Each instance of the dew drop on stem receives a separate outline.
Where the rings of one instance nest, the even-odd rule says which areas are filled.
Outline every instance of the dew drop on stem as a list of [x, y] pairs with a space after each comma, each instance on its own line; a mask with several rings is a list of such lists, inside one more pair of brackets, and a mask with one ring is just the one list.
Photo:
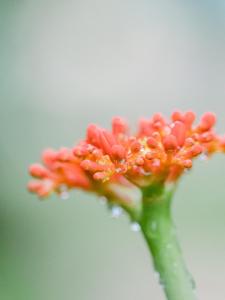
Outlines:
[[157, 222], [156, 221], [152, 221], [151, 224], [151, 229], [152, 231], [156, 231], [157, 229]]
[[103, 196], [100, 196], [99, 199], [101, 205], [105, 205], [107, 202], [107, 198]]
[[132, 222], [130, 226], [132, 231], [135, 232], [139, 232], [140, 230], [140, 225], [136, 222]]
[[118, 206], [113, 206], [111, 209], [111, 214], [112, 218], [117, 218], [121, 216], [122, 214], [122, 208]]

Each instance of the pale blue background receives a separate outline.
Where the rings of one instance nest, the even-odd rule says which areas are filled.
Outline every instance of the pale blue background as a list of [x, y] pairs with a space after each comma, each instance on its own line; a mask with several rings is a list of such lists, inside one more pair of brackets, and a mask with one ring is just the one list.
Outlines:
[[[141, 236], [130, 231], [127, 219], [113, 220], [104, 207], [100, 205], [96, 198], [80, 192], [74, 192], [68, 201], [62, 201], [54, 197], [43, 203], [26, 192], [25, 186], [28, 180], [27, 168], [30, 163], [39, 159], [42, 149], [48, 146], [59, 147], [63, 145], [70, 146], [83, 137], [88, 123], [95, 122], [108, 127], [113, 114], [128, 117], [133, 127], [140, 116], [149, 116], [158, 110], [168, 115], [174, 108], [192, 109], [199, 114], [212, 109], [218, 116], [217, 130], [225, 133], [225, 84], [225, 2], [219, 1], [113, 0], [52, 1], [48, 0], [0, 0], [0, 7], [0, 166], [0, 295], [3, 300], [125, 300], [160, 300], [165, 298], [155, 279], [146, 248]], [[196, 279], [200, 300], [225, 300], [225, 157], [219, 155], [208, 162], [197, 161], [192, 172], [183, 178], [176, 195], [174, 210], [178, 231], [190, 269]]]

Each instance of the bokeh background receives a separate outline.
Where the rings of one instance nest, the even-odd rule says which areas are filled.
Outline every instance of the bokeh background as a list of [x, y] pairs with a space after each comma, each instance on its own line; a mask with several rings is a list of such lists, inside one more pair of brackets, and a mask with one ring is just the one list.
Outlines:
[[[121, 115], [129, 119], [134, 127], [139, 117], [160, 111], [169, 115], [174, 108], [193, 109], [199, 115], [205, 111], [212, 110], [217, 114], [219, 122], [217, 126], [218, 132], [225, 132], [225, 2], [221, 0], [180, 1], [176, 0], [63, 0], [0, 0], [0, 226], [0, 299], [9, 300], [125, 300], [159, 300], [165, 298], [155, 278], [149, 255], [140, 234], [131, 232], [127, 218], [123, 216], [118, 220], [111, 219], [110, 214], [97, 198], [78, 191], [73, 192], [66, 201], [53, 197], [47, 201], [41, 202], [26, 191], [26, 184], [29, 178], [27, 168], [30, 163], [39, 160], [42, 149], [46, 147], [71, 146], [84, 136], [87, 124], [93, 122], [108, 127], [112, 116]], [[209, 161], [197, 161], [193, 170], [181, 180], [174, 202], [174, 212], [180, 238], [189, 267], [196, 280], [198, 298], [204, 300], [225, 300], [225, 157], [218, 155]]]

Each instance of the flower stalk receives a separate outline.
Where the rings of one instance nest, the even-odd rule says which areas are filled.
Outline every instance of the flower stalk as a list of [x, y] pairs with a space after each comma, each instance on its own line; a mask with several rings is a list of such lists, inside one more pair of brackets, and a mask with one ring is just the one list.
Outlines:
[[158, 195], [144, 196], [144, 201], [143, 214], [140, 223], [142, 232], [152, 256], [155, 270], [159, 275], [159, 281], [163, 288], [168, 300], [196, 300], [196, 296], [194, 291], [193, 280], [186, 268], [185, 263], [183, 259], [181, 250], [177, 239], [174, 225], [171, 214], [171, 202], [173, 194], [173, 190], [167, 190]]

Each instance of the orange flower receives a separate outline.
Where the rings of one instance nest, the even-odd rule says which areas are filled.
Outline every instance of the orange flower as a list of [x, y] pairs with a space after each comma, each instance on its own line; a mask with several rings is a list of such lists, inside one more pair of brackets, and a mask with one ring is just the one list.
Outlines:
[[[118, 186], [127, 188], [141, 188], [155, 184], [163, 184], [167, 182], [175, 182], [185, 170], [191, 168], [193, 159], [202, 154], [209, 156], [216, 152], [225, 151], [225, 138], [220, 137], [214, 132], [213, 127], [216, 121], [215, 115], [209, 112], [204, 114], [198, 124], [194, 126], [195, 115], [192, 111], [184, 113], [176, 111], [171, 115], [171, 120], [167, 121], [161, 114], [156, 114], [150, 119], [141, 119], [136, 134], [131, 134], [127, 122], [119, 117], [115, 117], [112, 121], [112, 130], [107, 130], [92, 124], [88, 126], [85, 140], [82, 141], [72, 149], [63, 148], [58, 151], [49, 149], [44, 152], [42, 157], [43, 165], [37, 164], [30, 165], [30, 174], [38, 180], [29, 182], [28, 189], [32, 192], [36, 193], [41, 197], [47, 196], [53, 191], [60, 193], [62, 188], [80, 188], [113, 198], [118, 198], [119, 189], [112, 189], [112, 186]], [[130, 201], [130, 196], [123, 196], [124, 205]]]

